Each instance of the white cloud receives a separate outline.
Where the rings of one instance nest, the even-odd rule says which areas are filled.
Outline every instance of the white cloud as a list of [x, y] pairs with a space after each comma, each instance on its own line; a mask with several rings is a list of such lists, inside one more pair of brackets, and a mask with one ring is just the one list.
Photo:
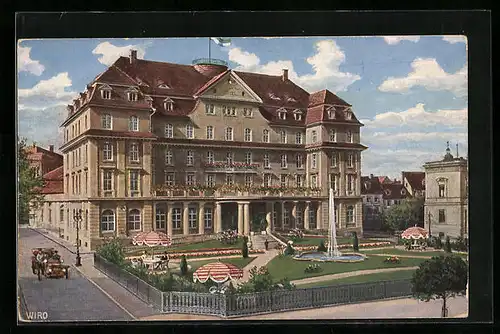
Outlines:
[[64, 120], [67, 114], [67, 112], [64, 106], [56, 106], [58, 107], [40, 108], [36, 109], [32, 108], [25, 109], [20, 107], [18, 114], [18, 128], [19, 136], [28, 138], [29, 141], [35, 141], [40, 146], [47, 148], [51, 145], [55, 145], [56, 151], [63, 143], [63, 129], [59, 127]]
[[311, 92], [327, 88], [334, 92], [343, 91], [356, 81], [362, 79], [359, 75], [341, 71], [340, 66], [345, 60], [345, 54], [337, 45], [334, 40], [323, 40], [315, 43], [315, 49], [316, 53], [305, 60], [312, 66], [313, 73], [300, 76], [295, 72], [292, 61], [288, 60], [282, 60], [272, 61], [262, 65], [260, 63], [260, 59], [256, 54], [245, 51], [235, 46], [229, 50], [229, 60], [234, 62], [240, 65], [234, 70], [252, 72], [273, 75], [280, 75], [285, 68], [289, 70], [289, 78], [305, 89]]
[[419, 143], [427, 141], [428, 142], [437, 142], [442, 143], [448, 141], [452, 141], [457, 142], [461, 144], [467, 144], [467, 132], [403, 132], [399, 133], [381, 132], [376, 132], [369, 135], [369, 141], [378, 143], [376, 144], [398, 143], [400, 144], [404, 142], [405, 146], [407, 143], [414, 142]]
[[141, 44], [129, 45], [119, 47], [112, 44], [106, 41], [99, 44], [96, 47], [92, 52], [93, 54], [100, 55], [98, 58], [99, 62], [107, 66], [111, 65], [121, 56], [128, 56], [131, 49], [137, 50], [137, 58], [144, 58], [146, 52], [146, 48], [151, 44], [145, 43]]
[[393, 92], [400, 93], [409, 91], [410, 88], [420, 86], [425, 88], [430, 91], [438, 91], [447, 90], [452, 92], [457, 96], [463, 97], [467, 95], [467, 64], [455, 73], [450, 74], [444, 71], [434, 58], [417, 58], [412, 62], [411, 66], [413, 70], [408, 76], [399, 78], [390, 77], [381, 84], [378, 89], [383, 92]]
[[18, 72], [28, 72], [37, 76], [40, 76], [44, 72], [45, 68], [38, 60], [34, 60], [30, 58], [31, 47], [26, 47], [18, 46], [17, 60], [18, 68]]
[[443, 41], [445, 41], [451, 44], [460, 43], [466, 43], [466, 37], [462, 35], [449, 35], [447, 36], [443, 36]]
[[377, 114], [373, 120], [362, 120], [361, 122], [368, 127], [383, 127], [410, 126], [423, 127], [440, 125], [450, 127], [467, 127], [468, 113], [467, 108], [455, 110], [447, 109], [441, 109], [434, 112], [426, 111], [424, 104], [420, 103], [414, 107], [402, 112], [389, 112]]
[[383, 37], [386, 43], [390, 45], [394, 45], [398, 44], [402, 41], [410, 41], [415, 43], [419, 41], [421, 37], [417, 36], [385, 36]]
[[67, 72], [63, 72], [49, 79], [39, 81], [36, 85], [31, 88], [23, 89], [18, 89], [18, 108], [28, 108], [43, 109], [52, 106], [67, 104], [78, 93], [68, 90], [68, 89], [72, 87], [72, 82]]

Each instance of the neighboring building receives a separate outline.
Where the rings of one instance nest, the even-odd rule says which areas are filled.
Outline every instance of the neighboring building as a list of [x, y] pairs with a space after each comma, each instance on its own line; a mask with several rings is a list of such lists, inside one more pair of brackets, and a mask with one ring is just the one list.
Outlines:
[[34, 168], [38, 176], [43, 175], [63, 165], [63, 155], [54, 152], [54, 145], [50, 145], [48, 150], [37, 146], [34, 144], [26, 148], [27, 153], [29, 162], [31, 167]]
[[372, 173], [370, 176], [363, 176], [361, 179], [361, 194], [363, 201], [363, 230], [371, 230], [369, 231], [379, 230], [382, 226], [382, 222], [380, 218], [380, 214], [382, 211], [384, 205], [383, 196], [383, 190], [380, 181], [379, 177], [374, 177]]
[[448, 142], [445, 156], [441, 161], [428, 162], [423, 166], [425, 170], [425, 183], [426, 187], [425, 196], [425, 228], [430, 229], [432, 235], [437, 235], [441, 232], [451, 237], [468, 236], [468, 160], [458, 156], [454, 158], [450, 151]]
[[402, 203], [405, 200], [411, 197], [408, 191], [400, 181], [395, 180], [391, 183], [380, 184], [383, 192], [383, 200], [384, 208], [388, 208], [393, 205], [397, 205]]
[[387, 176], [379, 176], [377, 177], [378, 179], [380, 184], [389, 184], [395, 182], [392, 180]]
[[229, 227], [236, 228], [240, 234], [249, 235], [252, 219], [266, 219], [272, 230], [285, 230], [296, 226], [308, 229], [326, 229], [328, 225], [328, 188], [335, 187], [338, 219], [340, 232], [356, 231], [362, 235], [362, 205], [360, 181], [361, 152], [367, 148], [360, 144], [360, 124], [349, 104], [327, 90], [310, 94], [290, 80], [286, 68], [280, 77], [229, 70], [223, 62], [196, 61], [192, 66], [137, 59], [135, 50], [127, 57], [122, 57], [87, 85], [87, 89], [68, 107], [68, 116], [62, 125], [64, 129], [64, 143], [60, 149], [64, 155], [64, 198], [57, 202], [47, 196], [47, 201], [62, 214], [66, 239], [73, 241], [76, 235], [72, 217], [78, 208], [83, 210], [84, 229], [80, 234], [83, 244], [93, 249], [102, 242], [103, 237], [114, 236], [129, 238], [139, 231], [160, 230], [176, 238], [218, 232]]
[[406, 172], [402, 171], [402, 183], [412, 197], [425, 197], [425, 172]]

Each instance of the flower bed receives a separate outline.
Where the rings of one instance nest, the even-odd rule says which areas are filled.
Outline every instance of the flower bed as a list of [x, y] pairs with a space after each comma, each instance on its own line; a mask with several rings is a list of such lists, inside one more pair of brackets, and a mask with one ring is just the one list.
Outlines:
[[[181, 258], [182, 255], [186, 255], [187, 258], [208, 257], [226, 256], [235, 255], [241, 255], [241, 249], [210, 249], [212, 250], [195, 251], [197, 250], [191, 251], [186, 251], [168, 252], [169, 258], [174, 259]], [[266, 252], [263, 250], [258, 249], [256, 250], [249, 250], [249, 254], [260, 254]], [[141, 256], [132, 256], [128, 259], [137, 258]]]
[[[392, 244], [389, 242], [377, 242], [375, 243], [368, 243], [360, 244], [359, 247], [361, 248], [378, 247], [389, 246]], [[303, 251], [306, 250], [316, 250], [318, 246], [314, 245], [302, 245], [298, 246], [294, 246], [295, 249]], [[342, 244], [338, 245], [339, 250], [340, 249], [345, 249], [352, 248], [352, 245], [348, 244]]]
[[395, 256], [390, 256], [392, 257], [387, 257], [384, 261], [384, 263], [399, 264], [401, 261], [399, 257]]
[[320, 265], [318, 264], [309, 264], [304, 270], [305, 273], [317, 273], [322, 271], [322, 269]]

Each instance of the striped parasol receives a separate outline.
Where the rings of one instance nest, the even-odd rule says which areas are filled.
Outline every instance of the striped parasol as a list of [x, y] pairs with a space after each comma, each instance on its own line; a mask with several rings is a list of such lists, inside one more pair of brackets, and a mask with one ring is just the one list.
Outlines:
[[205, 283], [210, 279], [216, 283], [223, 283], [230, 279], [232, 280], [239, 279], [243, 278], [243, 270], [239, 268], [232, 264], [225, 263], [219, 262], [210, 263], [200, 267], [193, 274], [193, 278], [194, 282], [198, 281], [201, 283]]
[[171, 239], [168, 235], [163, 232], [152, 231], [150, 232], [141, 232], [134, 236], [132, 240], [132, 244], [140, 246], [145, 245], [149, 247], [162, 246], [171, 246]]
[[428, 231], [423, 228], [415, 226], [407, 229], [400, 236], [404, 239], [426, 239], [428, 236]]

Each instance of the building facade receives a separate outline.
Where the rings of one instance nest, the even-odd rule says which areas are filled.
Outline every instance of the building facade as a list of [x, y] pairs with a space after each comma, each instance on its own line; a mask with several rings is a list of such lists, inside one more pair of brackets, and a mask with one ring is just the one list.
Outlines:
[[431, 235], [437, 235], [442, 232], [445, 235], [455, 238], [459, 236], [467, 237], [468, 233], [468, 160], [458, 156], [453, 157], [448, 146], [444, 157], [441, 161], [428, 162], [424, 165], [425, 173], [425, 183], [426, 187], [425, 196], [425, 228], [431, 231]]
[[402, 183], [408, 192], [412, 197], [425, 197], [425, 172], [408, 172], [402, 171]]
[[381, 217], [380, 215], [384, 207], [383, 191], [382, 186], [378, 177], [374, 177], [372, 173], [370, 176], [362, 176], [361, 181], [362, 191], [361, 191], [363, 206], [363, 230], [377, 231], [381, 229], [382, 225]]
[[30, 165], [36, 172], [37, 176], [42, 176], [47, 173], [63, 165], [63, 156], [55, 152], [54, 151], [54, 145], [50, 145], [48, 150], [34, 144], [26, 148], [28, 159]]
[[191, 66], [138, 59], [134, 50], [129, 57], [121, 57], [105, 71], [93, 80], [68, 109], [68, 116], [64, 123], [64, 143], [60, 149], [64, 157], [62, 199], [52, 200], [47, 196], [51, 206], [58, 208], [59, 218], [66, 240], [77, 240], [72, 217], [77, 210], [83, 210], [83, 220], [80, 235], [82, 245], [94, 249], [106, 237], [115, 236], [129, 238], [139, 231], [161, 230], [174, 237], [216, 233], [232, 227], [245, 236], [257, 228], [251, 223], [265, 221], [269, 230], [285, 230], [296, 227], [307, 229], [328, 229], [328, 188], [335, 188], [339, 230], [362, 232], [362, 206], [360, 180], [361, 152], [367, 148], [360, 143], [360, 124], [349, 104], [327, 90], [310, 94], [292, 82], [285, 68], [282, 75], [274, 76], [234, 71], [221, 63], [196, 62]]

